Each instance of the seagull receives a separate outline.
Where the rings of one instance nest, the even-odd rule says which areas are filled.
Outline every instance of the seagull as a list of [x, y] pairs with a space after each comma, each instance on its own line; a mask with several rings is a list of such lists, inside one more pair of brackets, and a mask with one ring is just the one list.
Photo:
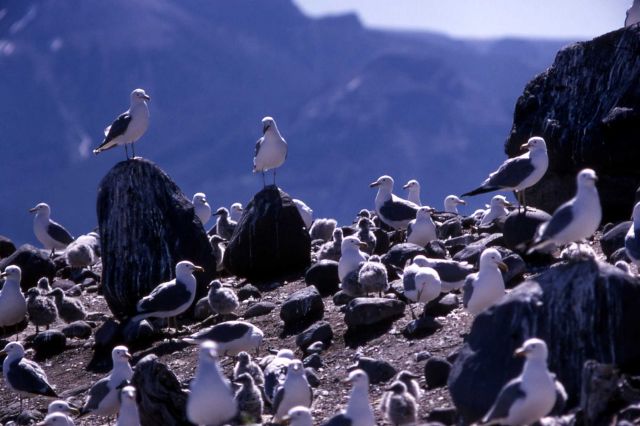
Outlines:
[[213, 253], [216, 264], [216, 271], [220, 272], [225, 268], [223, 263], [227, 240], [223, 238], [216, 234], [209, 237], [209, 242], [213, 249]]
[[273, 184], [275, 184], [276, 169], [282, 165], [286, 159], [287, 155], [287, 144], [285, 140], [281, 135], [276, 125], [275, 120], [271, 117], [265, 117], [262, 119], [263, 129], [263, 135], [256, 143], [255, 148], [253, 173], [262, 172], [263, 178], [263, 183], [266, 187], [265, 178], [265, 172], [269, 170], [273, 169]]
[[636, 266], [640, 265], [640, 202], [634, 206], [632, 216], [633, 223], [630, 226], [624, 240], [625, 250], [628, 257]]
[[198, 425], [222, 425], [230, 421], [237, 415], [238, 409], [233, 392], [228, 381], [221, 371], [218, 361], [218, 356], [215, 342], [205, 341], [200, 344], [198, 363], [194, 378], [191, 382], [186, 410], [188, 419]]
[[309, 408], [302, 406], [297, 406], [290, 409], [286, 417], [289, 421], [289, 426], [313, 426], [313, 419]]
[[426, 206], [422, 206], [417, 211], [416, 218], [410, 221], [407, 228], [407, 242], [415, 244], [424, 247], [430, 242], [437, 239], [436, 226], [431, 217], [431, 213], [435, 211], [433, 208]]
[[406, 385], [400, 381], [394, 381], [387, 390], [387, 393], [383, 396], [381, 401], [385, 403], [380, 405], [380, 410], [388, 422], [395, 426], [406, 425], [416, 425], [418, 408], [416, 400], [407, 390]]
[[90, 267], [96, 263], [98, 258], [98, 254], [100, 250], [100, 236], [95, 232], [91, 232], [85, 235], [81, 235], [69, 244], [64, 251], [64, 255], [69, 266], [73, 268], [81, 268]]
[[204, 341], [213, 341], [216, 345], [216, 350], [218, 354], [234, 356], [240, 352], [254, 350], [258, 353], [259, 347], [261, 345], [264, 335], [263, 331], [256, 326], [248, 322], [242, 321], [227, 321], [201, 330], [183, 339], [186, 343], [195, 344], [201, 343]]
[[133, 375], [133, 371], [129, 363], [131, 356], [126, 346], [119, 345], [113, 348], [112, 355], [113, 368], [109, 374], [92, 385], [84, 404], [80, 411], [81, 415], [89, 414], [108, 417], [116, 414], [120, 408], [120, 400], [119, 395], [121, 388], [130, 381]]
[[207, 201], [205, 193], [199, 192], [194, 194], [192, 201], [196, 215], [199, 219], [203, 226], [208, 222], [211, 216], [211, 208]]
[[555, 376], [549, 372], [547, 364], [548, 351], [546, 343], [542, 339], [532, 338], [524, 342], [523, 346], [516, 350], [515, 356], [526, 357], [522, 373], [503, 387], [498, 395], [494, 404], [482, 420], [484, 424], [499, 424], [512, 426], [533, 424], [550, 413], [556, 403], [556, 387]]
[[224, 207], [220, 207], [215, 213], [218, 218], [216, 222], [216, 233], [223, 238], [227, 240], [230, 240], [237, 225], [237, 222], [233, 221], [229, 218], [229, 211]]
[[105, 138], [97, 149], [92, 151], [96, 155], [117, 145], [124, 145], [127, 159], [129, 159], [127, 144], [131, 144], [132, 152], [132, 158], [135, 158], [134, 143], [141, 138], [148, 128], [149, 120], [149, 112], [147, 104], [150, 98], [143, 89], [136, 89], [130, 94], [131, 102], [130, 109], [119, 115], [111, 125], [104, 129]]
[[501, 271], [508, 271], [507, 265], [502, 262], [502, 258], [499, 252], [493, 248], [488, 248], [483, 251], [480, 257], [479, 266], [479, 272], [471, 274], [466, 278], [463, 289], [463, 307], [471, 314], [476, 316], [499, 300], [505, 294], [505, 289], [504, 280]]
[[444, 211], [448, 213], [452, 213], [459, 214], [457, 206], [461, 204], [465, 206], [466, 202], [455, 195], [449, 195], [445, 198], [444, 203]]
[[286, 376], [286, 371], [288, 366], [294, 359], [294, 353], [289, 349], [280, 349], [277, 353], [264, 367], [265, 385], [265, 396], [267, 401], [272, 404], [275, 393], [279, 385], [283, 383]]
[[19, 342], [11, 342], [4, 347], [0, 354], [6, 354], [3, 364], [3, 374], [5, 382], [8, 388], [18, 394], [20, 402], [20, 411], [22, 411], [22, 406], [23, 398], [32, 395], [40, 395], [50, 397], [57, 397], [57, 395], [48, 382], [45, 372], [37, 363], [24, 358], [25, 353], [24, 348]]
[[210, 284], [210, 288], [208, 294], [208, 301], [211, 308], [214, 313], [223, 316], [231, 314], [239, 307], [239, 301], [235, 292], [231, 288], [222, 288], [222, 283], [218, 280], [213, 280]]
[[352, 383], [352, 388], [346, 410], [334, 416], [321, 426], [371, 426], [375, 425], [375, 417], [369, 399], [369, 381], [367, 373], [360, 369], [354, 369], [344, 381], [348, 383]]
[[338, 266], [338, 274], [341, 282], [345, 280], [350, 273], [358, 269], [360, 263], [365, 261], [368, 259], [368, 255], [360, 250], [362, 244], [357, 237], [351, 236], [343, 239], [341, 246], [341, 255]]
[[4, 285], [0, 291], [0, 327], [6, 327], [15, 325], [21, 323], [25, 318], [27, 314], [27, 303], [20, 289], [20, 284], [22, 272], [19, 266], [14, 265], [10, 265], [5, 268], [5, 271], [0, 274], [0, 278], [5, 278]]
[[64, 413], [58, 412], [54, 412], [56, 413], [47, 414], [45, 418], [44, 418], [42, 422], [36, 423], [36, 426], [75, 426], [75, 423], [71, 417]]
[[292, 199], [292, 201], [295, 205], [304, 223], [307, 230], [310, 230], [313, 220], [313, 210], [305, 203], [301, 200], [297, 199]]
[[45, 296], [41, 295], [40, 291], [34, 286], [27, 291], [27, 298], [26, 300], [28, 317], [30, 322], [36, 326], [36, 334], [39, 334], [39, 326], [45, 326], [48, 331], [50, 324], [54, 323], [58, 316], [58, 312], [55, 302], [51, 299]]
[[371, 255], [374, 251], [377, 243], [377, 239], [374, 233], [371, 229], [376, 227], [371, 219], [363, 217], [358, 220], [357, 226], [358, 228], [356, 235], [360, 241], [366, 245], [366, 248], [362, 248], [367, 254]]
[[422, 206], [420, 195], [420, 183], [416, 180], [409, 180], [403, 187], [403, 189], [407, 189], [407, 200], [417, 205], [418, 206]]
[[480, 223], [480, 226], [487, 226], [496, 220], [507, 215], [508, 213], [507, 207], [512, 207], [512, 204], [502, 195], [495, 195], [491, 200], [489, 209], [484, 214]]
[[393, 189], [394, 181], [390, 176], [385, 175], [380, 177], [374, 182], [370, 183], [370, 187], [378, 187], [378, 191], [375, 200], [375, 210], [379, 218], [386, 224], [392, 228], [397, 229], [402, 229], [406, 228], [410, 221], [415, 219], [419, 206], [414, 203], [396, 196], [392, 193]]
[[412, 261], [419, 266], [432, 268], [437, 272], [441, 282], [441, 292], [448, 292], [459, 289], [462, 287], [467, 276], [473, 272], [473, 266], [467, 262], [460, 262], [452, 260], [428, 258], [419, 254]]
[[278, 422], [288, 413], [291, 408], [298, 406], [310, 407], [313, 399], [313, 392], [307, 380], [304, 366], [300, 360], [292, 360], [288, 366], [286, 377], [283, 384], [279, 386], [275, 393], [272, 406], [274, 412], [273, 421]]
[[136, 400], [136, 389], [132, 386], [125, 386], [120, 393], [120, 409], [118, 413], [116, 426], [140, 426], [140, 419], [139, 412]]
[[327, 242], [331, 240], [333, 233], [337, 226], [337, 222], [335, 219], [327, 218], [319, 218], [314, 220], [310, 227], [309, 232], [312, 241], [317, 240], [322, 240], [323, 242]]
[[36, 238], [41, 242], [45, 249], [51, 250], [51, 258], [55, 253], [55, 249], [65, 249], [74, 239], [68, 231], [61, 225], [50, 219], [51, 210], [49, 205], [45, 203], [39, 203], [28, 211], [35, 214], [33, 228]]
[[[398, 381], [404, 383], [408, 393], [417, 401], [418, 401], [422, 394], [418, 381], [419, 376], [416, 375], [406, 370], [402, 370], [402, 371], [398, 373], [392, 383]], [[384, 407], [388, 404], [388, 399], [391, 395], [390, 391], [383, 394], [383, 395], [380, 401], [380, 407]]]
[[256, 363], [252, 361], [251, 356], [245, 351], [239, 352], [237, 357], [238, 359], [233, 371], [233, 376], [236, 380], [241, 374], [246, 373], [252, 377], [255, 384], [260, 387], [264, 386], [265, 379], [264, 374], [261, 368]]
[[46, 296], [53, 296], [57, 309], [59, 317], [67, 323], [85, 319], [87, 314], [85, 309], [82, 303], [79, 299], [67, 296], [61, 288], [55, 288]]
[[232, 221], [238, 222], [240, 219], [244, 210], [242, 204], [238, 202], [234, 203], [230, 206], [230, 217]]
[[526, 144], [521, 145], [521, 149], [527, 149], [528, 152], [519, 156], [511, 158], [507, 160], [483, 182], [481, 186], [473, 190], [462, 195], [462, 197], [475, 195], [499, 190], [516, 192], [521, 206], [526, 206], [526, 202], [524, 194], [525, 189], [534, 185], [543, 177], [547, 170], [548, 166], [548, 159], [546, 143], [544, 139], [540, 137], [531, 137]]
[[556, 210], [549, 221], [540, 225], [537, 235], [528, 253], [542, 249], [553, 244], [561, 245], [580, 241], [593, 235], [599, 226], [602, 216], [602, 211], [597, 188], [596, 189], [597, 175], [592, 169], [584, 169], [577, 174], [577, 191], [575, 197], [562, 205]]
[[75, 415], [79, 414], [78, 409], [74, 407], [64, 400], [55, 400], [49, 404], [47, 414], [57, 413], [61, 413], [69, 415]]
[[325, 259], [330, 260], [339, 261], [341, 256], [341, 247], [343, 239], [343, 230], [340, 228], [335, 228], [332, 237], [332, 241], [327, 242], [322, 245], [318, 253], [318, 260], [322, 260]]
[[[414, 303], [427, 303], [437, 298], [441, 292], [441, 283], [439, 275], [433, 268], [420, 266], [422, 255], [417, 255], [412, 263], [404, 268], [402, 276], [404, 296], [410, 301]], [[416, 318], [410, 305], [412, 316]]]
[[46, 294], [51, 292], [52, 290], [50, 286], [49, 279], [46, 277], [41, 277], [38, 281], [36, 286], [40, 292], [42, 294]]
[[373, 293], [378, 293], [381, 298], [381, 292], [386, 292], [389, 288], [387, 268], [382, 264], [379, 256], [373, 255], [363, 264], [358, 273], [358, 282], [366, 294]]
[[236, 377], [235, 381], [240, 387], [235, 394], [235, 399], [237, 403], [241, 418], [246, 421], [250, 421], [253, 423], [261, 423], [264, 406], [260, 389], [256, 385], [251, 375], [247, 373], [243, 373]]
[[133, 317], [133, 321], [139, 321], [148, 317], [163, 318], [174, 318], [187, 310], [192, 304], [195, 298], [197, 283], [193, 271], [203, 271], [203, 268], [188, 261], [182, 261], [177, 263], [175, 270], [176, 278], [172, 280], [158, 285], [151, 293], [140, 300], [137, 305], [137, 315]]

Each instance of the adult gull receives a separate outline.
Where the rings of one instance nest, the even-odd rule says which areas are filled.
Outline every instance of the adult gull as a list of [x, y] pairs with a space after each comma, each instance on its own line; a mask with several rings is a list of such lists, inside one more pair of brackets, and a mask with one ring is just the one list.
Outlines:
[[508, 213], [507, 207], [511, 207], [513, 205], [502, 195], [496, 195], [491, 199], [489, 208], [484, 214], [480, 222], [480, 226], [487, 226], [492, 224], [496, 220], [506, 216]]
[[195, 214], [199, 219], [203, 226], [209, 221], [212, 212], [205, 193], [199, 192], [195, 193], [192, 199], [192, 203], [194, 207]]
[[380, 177], [374, 182], [370, 183], [370, 187], [378, 187], [378, 191], [375, 200], [375, 209], [378, 216], [383, 222], [392, 228], [397, 229], [405, 229], [411, 220], [415, 219], [419, 206], [414, 203], [396, 196], [392, 193], [393, 189], [394, 181], [390, 176], [385, 175]]
[[466, 201], [463, 200], [455, 195], [448, 195], [444, 200], [444, 211], [448, 213], [452, 213], [459, 214], [458, 207], [458, 205], [465, 205]]
[[24, 397], [32, 395], [41, 395], [49, 397], [57, 397], [57, 395], [48, 382], [47, 377], [43, 369], [37, 363], [24, 358], [25, 353], [24, 348], [19, 342], [11, 342], [3, 348], [0, 354], [6, 354], [3, 364], [3, 374], [5, 382], [8, 388], [18, 394], [20, 401], [20, 409], [22, 412], [22, 402]]
[[265, 117], [262, 119], [263, 129], [263, 136], [256, 142], [253, 163], [253, 173], [261, 172], [263, 176], [263, 184], [266, 185], [265, 180], [265, 172], [269, 170], [273, 170], [273, 183], [275, 186], [276, 169], [283, 164], [287, 156], [287, 144], [285, 140], [281, 135], [277, 127], [275, 120], [271, 117]]
[[359, 368], [350, 372], [349, 377], [344, 381], [352, 384], [352, 388], [347, 405], [346, 410], [334, 416], [321, 426], [371, 426], [375, 424], [374, 414], [369, 399], [369, 381], [367, 373]]
[[419, 182], [414, 179], [408, 181], [403, 187], [403, 189], [407, 189], [407, 200], [419, 206], [422, 206], [420, 195], [420, 191], [421, 187]]
[[22, 273], [21, 268], [15, 265], [9, 265], [5, 269], [5, 271], [0, 274], [0, 278], [5, 278], [4, 284], [0, 292], [0, 327], [4, 327], [16, 325], [24, 320], [27, 313], [27, 303], [25, 298], [21, 291], [20, 286], [21, 277]]
[[276, 389], [272, 405], [274, 413], [273, 421], [278, 422], [288, 413], [291, 408], [298, 406], [310, 407], [313, 399], [313, 392], [307, 380], [304, 366], [300, 360], [294, 360], [288, 365], [286, 377], [283, 384]]
[[111, 372], [105, 377], [94, 383], [90, 389], [84, 405], [80, 411], [82, 415], [89, 414], [100, 416], [111, 416], [117, 413], [120, 408], [120, 400], [119, 395], [120, 391], [131, 379], [133, 375], [133, 371], [129, 363], [131, 356], [126, 346], [115, 346], [112, 351], [112, 358], [113, 366]]
[[471, 274], [466, 278], [463, 288], [463, 307], [471, 314], [476, 316], [499, 300], [505, 294], [505, 289], [504, 280], [501, 271], [507, 271], [508, 267], [502, 260], [501, 254], [495, 248], [488, 248], [483, 251], [480, 257], [479, 266], [479, 272]]
[[417, 211], [416, 218], [410, 221], [407, 228], [407, 242], [415, 244], [424, 247], [430, 242], [437, 239], [436, 226], [431, 217], [431, 213], [435, 211], [433, 208], [426, 206], [422, 206]]
[[349, 274], [357, 269], [361, 263], [367, 260], [369, 256], [360, 250], [363, 244], [359, 241], [357, 237], [350, 236], [343, 239], [341, 246], [341, 255], [338, 264], [338, 273], [340, 281], [343, 282]]
[[34, 233], [37, 239], [41, 242], [45, 249], [50, 250], [53, 257], [56, 249], [65, 249], [74, 239], [69, 232], [61, 225], [50, 219], [51, 210], [49, 205], [45, 203], [39, 203], [28, 211], [35, 213], [33, 227]]
[[441, 292], [449, 292], [455, 290], [460, 289], [463, 285], [467, 276], [473, 272], [473, 266], [467, 262], [460, 262], [453, 260], [429, 258], [422, 255], [418, 255], [412, 261], [417, 265], [423, 267], [428, 267], [432, 268], [437, 272], [441, 282]]
[[216, 352], [220, 355], [225, 355], [235, 356], [240, 352], [253, 350], [258, 354], [259, 347], [262, 342], [264, 335], [263, 331], [256, 326], [248, 322], [242, 321], [226, 321], [201, 330], [183, 339], [186, 343], [197, 344], [206, 341], [213, 341], [216, 345]]

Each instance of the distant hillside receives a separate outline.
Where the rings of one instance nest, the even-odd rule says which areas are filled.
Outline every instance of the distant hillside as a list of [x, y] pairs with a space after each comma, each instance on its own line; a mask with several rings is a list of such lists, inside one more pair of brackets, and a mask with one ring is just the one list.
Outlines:
[[469, 189], [505, 157], [500, 148], [510, 129], [515, 101], [527, 81], [551, 64], [556, 51], [567, 42], [515, 40], [479, 41], [455, 40], [434, 34], [386, 32], [364, 28], [354, 14], [315, 20], [306, 17], [288, 0], [257, 1], [159, 0], [7, 1], [0, 8], [0, 177], [0, 232], [20, 242], [34, 242], [28, 208], [43, 200], [52, 205], [52, 216], [77, 235], [95, 227], [95, 190], [102, 176], [117, 162], [125, 158], [121, 148], [94, 157], [90, 152], [101, 140], [104, 127], [127, 108], [130, 90], [142, 86], [151, 96], [151, 128], [136, 147], [136, 153], [161, 165], [190, 197], [195, 191], [206, 191], [213, 206], [247, 201], [263, 185], [260, 177], [250, 174], [254, 143], [261, 134], [260, 118], [272, 114], [289, 144], [289, 158], [278, 174], [278, 184], [292, 195], [305, 200], [319, 216], [333, 216], [347, 222], [359, 208], [372, 207], [374, 194], [366, 185], [383, 173], [396, 178], [396, 192], [410, 177], [422, 180], [423, 201], [439, 208], [445, 195]]

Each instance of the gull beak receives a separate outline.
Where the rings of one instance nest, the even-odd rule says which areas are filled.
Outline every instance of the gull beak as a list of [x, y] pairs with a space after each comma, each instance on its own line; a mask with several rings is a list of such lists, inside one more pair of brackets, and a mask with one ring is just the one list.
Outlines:
[[514, 353], [514, 357], [525, 357], [526, 355], [526, 349], [522, 347], [521, 347], [517, 349], [516, 350]]
[[504, 272], [508, 272], [509, 269], [507, 265], [503, 262], [498, 262], [496, 263], [499, 269]]
[[359, 243], [359, 248], [362, 249], [367, 249], [368, 247], [368, 245], [366, 243], [362, 242]]
[[405, 184], [403, 187], [403, 189], [407, 189], [411, 186], [409, 184]]
[[435, 213], [436, 211], [436, 209], [431, 207], [430, 207], [426, 210], [430, 213]]
[[8, 275], [7, 274], [6, 272], [2, 272], [1, 274], [0, 272], [0, 278], [4, 278]]
[[504, 205], [507, 207], [513, 207], [513, 204], [510, 202], [505, 200]]
[[352, 381], [348, 378], [344, 378], [346, 379], [341, 380], [341, 382], [346, 384], [351, 382]]
[[370, 182], [369, 187], [374, 188], [372, 187], [376, 187], [380, 185], [380, 182], [376, 181], [371, 183]]
[[150, 100], [151, 99], [150, 96], [145, 94], [144, 96], [143, 94], [143, 98], [146, 100]]
[[196, 265], [194, 267], [194, 271], [203, 272], [205, 271], [204, 268]]
[[458, 199], [457, 203], [460, 204], [466, 205], [467, 204], [466, 201], [462, 200], [463, 199]]
[[72, 406], [70, 406], [69, 409], [70, 413], [74, 414], [75, 415], [79, 415], [80, 413], [80, 411], [76, 408]]
[[597, 181], [599, 180], [597, 176], [594, 176], [592, 180], [595, 182], [599, 182]]
[[4, 350], [0, 350], [0, 355], [7, 355], [7, 352]]
[[37, 211], [37, 207], [34, 207], [28, 210], [28, 211], [32, 213]]
[[520, 147], [521, 150], [528, 150], [529, 148], [529, 144], [527, 143], [523, 144]]
[[125, 358], [130, 359], [132, 358], [132, 355], [128, 352], [127, 351], [124, 355]]

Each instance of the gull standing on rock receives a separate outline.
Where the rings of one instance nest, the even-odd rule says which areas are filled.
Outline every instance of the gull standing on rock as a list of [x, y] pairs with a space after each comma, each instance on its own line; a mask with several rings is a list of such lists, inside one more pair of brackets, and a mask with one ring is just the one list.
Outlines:
[[273, 421], [279, 422], [288, 413], [291, 408], [298, 406], [310, 407], [313, 399], [313, 392], [307, 380], [304, 366], [300, 360], [293, 360], [288, 366], [285, 381], [276, 391], [273, 401], [273, 406], [274, 416]]
[[230, 217], [232, 221], [238, 222], [240, 219], [244, 210], [242, 204], [238, 202], [234, 203], [230, 206]]
[[61, 225], [50, 219], [51, 210], [49, 205], [45, 203], [39, 203], [28, 211], [35, 214], [33, 228], [36, 238], [41, 242], [45, 249], [51, 250], [51, 258], [55, 253], [55, 249], [65, 249], [73, 240], [71, 234]]
[[633, 221], [625, 237], [624, 244], [626, 253], [629, 258], [636, 266], [640, 265], [640, 202], [634, 206], [632, 216]]
[[326, 422], [321, 426], [375, 426], [375, 417], [369, 399], [369, 381], [367, 373], [359, 369], [357, 369], [350, 372], [348, 378], [344, 381], [352, 384], [352, 388], [346, 410], [334, 416]]
[[430, 242], [437, 239], [436, 226], [431, 217], [431, 213], [435, 211], [432, 207], [424, 206], [417, 209], [416, 218], [410, 221], [407, 228], [407, 242], [415, 244], [424, 247]]
[[[427, 303], [437, 298], [440, 294], [442, 285], [438, 273], [433, 269], [422, 265], [426, 264], [421, 258], [427, 259], [423, 256], [419, 255], [414, 258], [412, 263], [404, 268], [402, 276], [403, 286], [403, 294], [410, 302], [417, 303]], [[416, 318], [410, 303], [409, 304], [412, 316]]]
[[255, 148], [253, 173], [262, 172], [263, 178], [263, 183], [266, 187], [265, 178], [265, 172], [273, 169], [273, 183], [275, 186], [276, 169], [283, 164], [287, 156], [287, 144], [285, 140], [281, 135], [276, 125], [275, 120], [271, 117], [265, 117], [262, 119], [263, 129], [263, 135], [256, 143]]
[[218, 218], [216, 222], [216, 233], [223, 238], [227, 240], [230, 240], [237, 225], [237, 222], [233, 221], [229, 218], [229, 211], [224, 207], [220, 207], [215, 213]]
[[360, 250], [362, 244], [357, 237], [350, 236], [343, 239], [341, 246], [341, 255], [338, 266], [338, 272], [340, 281], [343, 282], [350, 273], [358, 269], [360, 263], [366, 261], [369, 256]]
[[556, 403], [556, 387], [555, 376], [549, 372], [547, 364], [548, 351], [546, 343], [542, 339], [533, 338], [525, 341], [523, 346], [515, 351], [515, 356], [527, 357], [521, 375], [506, 384], [499, 393], [494, 404], [482, 421], [486, 424], [499, 424], [511, 426], [531, 425], [550, 413]]
[[548, 166], [548, 159], [546, 143], [544, 139], [540, 137], [531, 137], [527, 143], [522, 145], [520, 149], [527, 149], [528, 152], [519, 156], [511, 158], [507, 160], [483, 182], [481, 186], [473, 190], [462, 195], [463, 196], [470, 196], [499, 190], [506, 191], [516, 191], [519, 203], [526, 208], [526, 203], [524, 190], [534, 185], [543, 177], [547, 170]]
[[584, 169], [577, 174], [577, 191], [575, 197], [562, 205], [556, 210], [549, 221], [539, 226], [537, 235], [528, 253], [545, 248], [553, 244], [562, 245], [574, 242], [579, 242], [593, 235], [599, 226], [602, 216], [602, 211], [598, 191], [596, 187], [597, 177], [595, 172], [590, 169]]
[[455, 195], [449, 195], [445, 198], [444, 203], [444, 211], [448, 213], [452, 213], [459, 214], [458, 209], [458, 205], [466, 205], [466, 202]]
[[397, 229], [405, 229], [411, 220], [415, 219], [419, 206], [414, 203], [396, 196], [392, 193], [393, 189], [394, 181], [390, 176], [385, 175], [380, 177], [374, 182], [370, 183], [370, 187], [378, 187], [378, 191], [375, 200], [375, 210], [379, 218], [386, 224], [392, 228]]
[[21, 323], [25, 318], [27, 314], [27, 303], [25, 298], [21, 291], [20, 284], [22, 271], [17, 265], [10, 265], [5, 268], [5, 271], [0, 274], [0, 278], [5, 278], [4, 284], [0, 292], [0, 327], [6, 327], [15, 325]]
[[236, 416], [238, 409], [234, 394], [228, 381], [221, 371], [218, 361], [218, 356], [215, 343], [208, 341], [203, 341], [200, 346], [198, 361], [194, 379], [191, 381], [186, 410], [188, 419], [198, 425], [222, 425], [230, 421]]
[[135, 89], [130, 96], [131, 102], [129, 110], [119, 115], [113, 123], [104, 130], [105, 137], [99, 147], [92, 152], [96, 155], [117, 145], [124, 145], [127, 159], [129, 159], [127, 144], [131, 144], [132, 152], [132, 158], [135, 158], [134, 143], [141, 138], [148, 128], [149, 120], [149, 112], [147, 104], [150, 98], [143, 89]]
[[20, 411], [22, 411], [22, 406], [23, 398], [30, 395], [41, 395], [51, 397], [57, 397], [57, 395], [48, 382], [47, 377], [43, 369], [37, 363], [24, 358], [25, 353], [24, 348], [19, 342], [13, 342], [6, 345], [0, 354], [6, 354], [3, 363], [3, 374], [5, 382], [8, 388], [18, 394], [20, 402]]
[[112, 351], [112, 357], [113, 367], [109, 375], [99, 380], [90, 388], [89, 393], [84, 405], [80, 411], [82, 415], [89, 414], [108, 417], [116, 414], [120, 408], [120, 399], [119, 395], [121, 388], [130, 381], [133, 375], [133, 371], [129, 363], [131, 356], [126, 346], [116, 346]]
[[487, 226], [496, 220], [502, 217], [505, 217], [508, 213], [507, 207], [511, 207], [513, 205], [502, 195], [495, 195], [491, 200], [489, 209], [484, 214], [480, 223], [480, 226]]
[[499, 252], [493, 248], [488, 248], [483, 251], [480, 257], [478, 273], [470, 274], [466, 279], [463, 289], [463, 306], [470, 314], [476, 316], [497, 302], [505, 294], [505, 289], [504, 280], [501, 271], [508, 271], [507, 265], [502, 262], [502, 258]]
[[418, 206], [422, 206], [420, 195], [420, 188], [421, 190], [420, 183], [416, 180], [409, 180], [403, 187], [403, 189], [407, 189], [407, 200], [417, 205]]
[[149, 295], [144, 297], [138, 302], [137, 307], [138, 315], [133, 317], [133, 321], [139, 321], [148, 317], [161, 318], [174, 318], [187, 310], [192, 304], [195, 298], [197, 282], [195, 276], [193, 275], [194, 271], [203, 271], [203, 268], [188, 261], [182, 261], [177, 263], [175, 270], [176, 278], [172, 280], [158, 285]]
[[194, 194], [192, 202], [196, 216], [198, 217], [203, 226], [208, 222], [211, 216], [211, 208], [207, 201], [205, 193], [199, 192]]

